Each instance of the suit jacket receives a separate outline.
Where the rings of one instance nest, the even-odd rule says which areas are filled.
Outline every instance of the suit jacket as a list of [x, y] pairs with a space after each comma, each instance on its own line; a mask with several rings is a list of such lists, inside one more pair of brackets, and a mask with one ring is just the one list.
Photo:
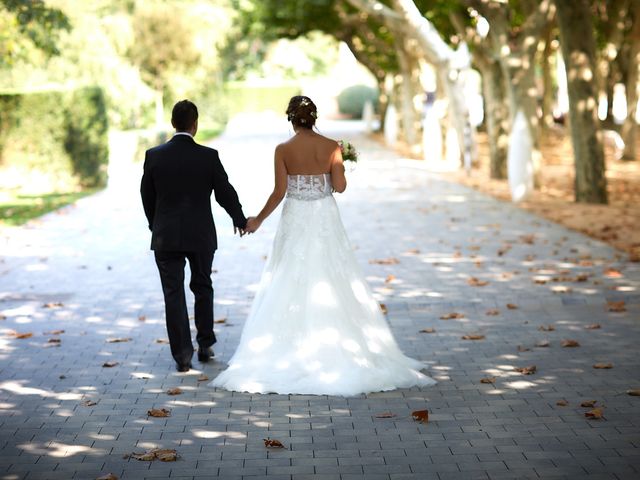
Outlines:
[[144, 209], [152, 235], [151, 249], [161, 251], [208, 251], [217, 249], [217, 237], [211, 209], [211, 195], [213, 190], [217, 202], [225, 209], [232, 219], [235, 227], [245, 228], [247, 221], [243, 213], [236, 191], [229, 182], [216, 150], [197, 144], [189, 135], [176, 135], [167, 143], [147, 150], [145, 156], [144, 171], [141, 183], [141, 196]]

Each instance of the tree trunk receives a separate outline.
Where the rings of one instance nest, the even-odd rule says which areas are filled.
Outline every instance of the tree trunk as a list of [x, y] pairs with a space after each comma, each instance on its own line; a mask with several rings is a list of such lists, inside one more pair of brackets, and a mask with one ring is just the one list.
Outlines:
[[406, 49], [402, 43], [398, 41], [397, 50], [397, 54], [401, 72], [401, 76], [399, 88], [400, 103], [399, 108], [400, 113], [402, 138], [412, 150], [418, 142], [419, 132], [417, 129], [419, 124], [416, 117], [416, 112], [413, 101], [414, 93], [412, 78], [413, 74], [412, 62], [407, 53]]
[[628, 63], [628, 69], [626, 87], [627, 115], [622, 127], [621, 134], [625, 146], [622, 158], [625, 160], [635, 160], [637, 155], [636, 150], [636, 137], [637, 125], [636, 118], [638, 99], [638, 71], [640, 67], [640, 0], [635, 0], [632, 12], [634, 20], [630, 38], [631, 42]]
[[553, 116], [553, 108], [554, 92], [552, 74], [551, 58], [553, 57], [554, 51], [551, 46], [553, 37], [552, 35], [553, 29], [548, 27], [546, 34], [545, 41], [545, 47], [541, 55], [542, 75], [543, 92], [542, 93], [542, 124], [543, 128], [548, 128], [552, 127], [554, 123]]
[[502, 70], [499, 63], [493, 59], [478, 64], [482, 75], [482, 85], [485, 102], [485, 114], [490, 156], [490, 177], [496, 179], [507, 179], [507, 156], [509, 140], [510, 126], [509, 111], [506, 96], [506, 87]]
[[588, 0], [556, 0], [558, 26], [560, 30], [561, 46], [565, 62], [570, 106], [570, 123], [575, 162], [575, 198], [576, 202], [607, 203], [607, 195], [604, 156], [601, 131], [597, 114], [597, 87], [594, 77], [596, 71], [595, 56], [595, 42]]

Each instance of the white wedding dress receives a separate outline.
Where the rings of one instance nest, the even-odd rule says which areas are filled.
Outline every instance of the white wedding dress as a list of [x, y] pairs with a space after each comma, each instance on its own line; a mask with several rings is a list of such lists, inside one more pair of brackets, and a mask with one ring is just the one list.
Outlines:
[[361, 272], [344, 229], [332, 191], [330, 174], [318, 175], [289, 175], [286, 197], [274, 243], [238, 346], [227, 367], [210, 385], [232, 391], [260, 393], [338, 395], [344, 396], [435, 384], [434, 380], [420, 372], [425, 365], [404, 355], [397, 345], [384, 316]]

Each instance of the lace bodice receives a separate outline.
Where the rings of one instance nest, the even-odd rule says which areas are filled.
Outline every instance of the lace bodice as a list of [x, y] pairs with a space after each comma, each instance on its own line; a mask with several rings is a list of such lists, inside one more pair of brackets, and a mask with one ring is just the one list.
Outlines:
[[332, 191], [331, 176], [329, 173], [314, 175], [288, 175], [287, 197], [302, 200], [315, 200], [326, 197], [331, 195]]

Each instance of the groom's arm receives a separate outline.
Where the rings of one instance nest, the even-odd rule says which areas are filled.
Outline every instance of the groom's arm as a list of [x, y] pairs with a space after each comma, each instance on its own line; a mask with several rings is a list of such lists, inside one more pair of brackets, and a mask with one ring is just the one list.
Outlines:
[[152, 177], [149, 168], [148, 152], [146, 152], [145, 157], [143, 173], [140, 190], [144, 210], [148, 223], [149, 229], [152, 230], [154, 216], [155, 214], [156, 192]]
[[223, 207], [232, 219], [234, 227], [243, 230], [246, 228], [247, 219], [244, 214], [236, 191], [233, 186], [229, 183], [228, 177], [216, 151], [214, 154], [214, 163], [213, 186], [216, 202]]

